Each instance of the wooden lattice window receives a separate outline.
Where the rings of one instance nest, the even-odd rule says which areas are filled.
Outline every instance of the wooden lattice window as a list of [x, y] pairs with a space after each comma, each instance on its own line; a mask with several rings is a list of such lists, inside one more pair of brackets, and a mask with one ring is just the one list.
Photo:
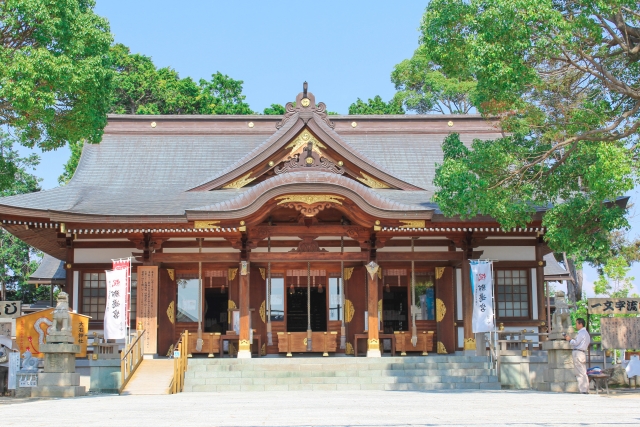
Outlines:
[[100, 321], [104, 320], [105, 307], [106, 303], [106, 275], [103, 271], [102, 273], [83, 273], [83, 294], [82, 314], [90, 316], [92, 321]]
[[524, 269], [518, 270], [497, 270], [496, 273], [497, 298], [498, 318], [530, 318], [530, 313], [529, 305], [530, 299], [530, 283], [528, 270]]

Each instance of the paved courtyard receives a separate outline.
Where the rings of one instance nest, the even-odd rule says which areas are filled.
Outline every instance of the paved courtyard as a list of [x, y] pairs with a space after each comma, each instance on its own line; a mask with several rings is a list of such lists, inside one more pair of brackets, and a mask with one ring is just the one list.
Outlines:
[[640, 393], [629, 393], [606, 396], [505, 391], [418, 392], [361, 391], [357, 392], [293, 392], [271, 393], [259, 392], [197, 393], [157, 396], [124, 396], [106, 395], [64, 400], [15, 400], [0, 398], [0, 426], [27, 425], [31, 427], [60, 425], [71, 426], [294, 426], [302, 425], [321, 426], [555, 426], [640, 426]]

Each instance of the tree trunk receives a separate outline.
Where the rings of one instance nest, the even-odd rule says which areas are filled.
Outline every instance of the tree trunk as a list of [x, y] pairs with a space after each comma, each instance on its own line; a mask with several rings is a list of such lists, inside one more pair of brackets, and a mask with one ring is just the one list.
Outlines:
[[577, 267], [574, 258], [568, 258], [566, 254], [567, 253], [563, 253], [563, 259], [565, 267], [574, 281], [567, 281], [567, 299], [573, 304], [582, 299], [583, 293], [582, 288], [583, 280], [583, 276], [581, 264], [579, 270]]

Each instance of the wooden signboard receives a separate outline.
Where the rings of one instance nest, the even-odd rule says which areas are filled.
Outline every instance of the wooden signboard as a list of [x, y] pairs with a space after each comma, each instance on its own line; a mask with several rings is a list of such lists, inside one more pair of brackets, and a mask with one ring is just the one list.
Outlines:
[[605, 317], [601, 319], [601, 330], [603, 347], [607, 349], [636, 349], [640, 348], [640, 318], [636, 317], [624, 318], [613, 318]]
[[[21, 354], [28, 350], [36, 357], [42, 358], [43, 356], [39, 351], [39, 346], [46, 342], [48, 329], [53, 323], [53, 316], [54, 308], [51, 308], [16, 318], [16, 341]], [[86, 357], [87, 352], [88, 330], [88, 324], [90, 317], [83, 315], [74, 313], [70, 313], [72, 328], [72, 333], [75, 339], [75, 344], [80, 345], [80, 353], [76, 353], [76, 357]]]
[[588, 298], [588, 314], [640, 314], [640, 298]]
[[0, 318], [16, 318], [22, 315], [21, 310], [21, 301], [0, 301]]
[[157, 348], [158, 310], [158, 266], [141, 266], [137, 268], [138, 287], [137, 292], [137, 323], [146, 331], [144, 337], [144, 354], [157, 354]]

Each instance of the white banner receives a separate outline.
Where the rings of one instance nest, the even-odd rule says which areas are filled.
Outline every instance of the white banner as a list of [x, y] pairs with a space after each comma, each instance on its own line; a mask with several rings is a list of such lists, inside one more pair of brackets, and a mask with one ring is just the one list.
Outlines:
[[105, 339], [122, 339], [126, 337], [126, 307], [127, 279], [128, 273], [126, 269], [118, 270], [106, 271], [106, 306], [104, 320], [104, 335]]
[[495, 329], [493, 303], [492, 266], [492, 262], [470, 260], [471, 285], [473, 297], [473, 305], [472, 328], [473, 333], [489, 332]]

